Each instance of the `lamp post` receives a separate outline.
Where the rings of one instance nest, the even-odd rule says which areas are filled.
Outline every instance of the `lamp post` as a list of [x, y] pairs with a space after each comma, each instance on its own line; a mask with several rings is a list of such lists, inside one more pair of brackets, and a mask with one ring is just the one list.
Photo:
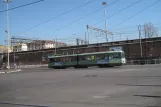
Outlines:
[[57, 52], [57, 37], [56, 35], [54, 40], [55, 44], [55, 56], [57, 54], [56, 50]]
[[142, 52], [142, 48], [141, 37], [141, 25], [138, 26], [139, 34], [140, 46], [140, 54], [142, 58], [143, 56]]
[[6, 4], [6, 28], [5, 32], [7, 36], [7, 45], [8, 49], [7, 50], [8, 56], [7, 54], [8, 59], [7, 57], [8, 61], [7, 66], [8, 70], [10, 70], [10, 59], [9, 52], [10, 42], [9, 44], [10, 40], [9, 29], [9, 23], [8, 10], [8, 4], [12, 1], [10, 0], [4, 0], [4, 1]]
[[[104, 7], [104, 15], [105, 25], [105, 29], [107, 32], [107, 23], [106, 16], [107, 18], [106, 9], [106, 5], [107, 3], [106, 2], [102, 2], [102, 4]], [[108, 43], [107, 33], [106, 31], [106, 40]]]

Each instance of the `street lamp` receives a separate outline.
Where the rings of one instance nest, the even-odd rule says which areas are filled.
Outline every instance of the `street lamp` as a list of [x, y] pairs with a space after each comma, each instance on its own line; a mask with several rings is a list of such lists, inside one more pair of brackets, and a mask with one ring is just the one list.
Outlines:
[[140, 53], [141, 57], [143, 57], [142, 50], [142, 45], [141, 41], [142, 43], [141, 38], [141, 25], [138, 26], [139, 34], [140, 46]]
[[7, 67], [9, 71], [10, 69], [10, 62], [9, 51], [10, 43], [9, 45], [10, 40], [9, 31], [9, 23], [8, 10], [8, 4], [13, 0], [4, 0], [3, 2], [7, 3], [6, 4], [6, 28], [5, 32], [7, 36], [7, 40], [8, 50], [7, 48], [8, 56], [8, 60]]
[[54, 40], [55, 46], [55, 56], [57, 54], [56, 50], [57, 52], [57, 37], [56, 35]]
[[[104, 7], [104, 13], [105, 25], [105, 29], [107, 32], [107, 23], [106, 16], [107, 18], [106, 9], [106, 5], [107, 3], [106, 2], [102, 2], [102, 4]], [[106, 31], [106, 40], [108, 43], [107, 33]]]

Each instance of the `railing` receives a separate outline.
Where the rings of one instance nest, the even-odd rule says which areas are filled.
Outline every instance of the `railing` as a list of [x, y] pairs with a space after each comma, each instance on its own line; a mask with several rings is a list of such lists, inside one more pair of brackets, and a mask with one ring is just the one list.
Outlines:
[[161, 59], [152, 59], [148, 60], [131, 60], [127, 61], [127, 64], [135, 65], [140, 64], [138, 65], [149, 64], [161, 64]]
[[45, 64], [40, 64], [36, 65], [20, 65], [15, 68], [32, 68], [43, 67], [47, 67], [49, 65]]

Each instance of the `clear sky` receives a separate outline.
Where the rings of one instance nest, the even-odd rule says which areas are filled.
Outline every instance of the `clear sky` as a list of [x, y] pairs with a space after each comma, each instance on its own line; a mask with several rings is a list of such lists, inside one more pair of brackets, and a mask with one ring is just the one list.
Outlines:
[[[71, 39], [77, 37], [84, 38], [85, 33], [86, 29], [86, 25], [92, 25], [96, 23], [101, 20], [104, 20], [104, 11], [103, 9], [94, 13], [94, 14], [88, 16], [66, 27], [62, 27], [92, 12], [93, 12], [102, 7], [101, 2], [105, 1], [109, 4], [116, 0], [94, 0], [93, 2], [64, 15], [53, 20], [48, 23], [44, 24], [26, 32], [25, 31], [30, 28], [51, 18], [59, 15], [75, 7], [90, 1], [91, 0], [43, 0], [45, 1], [39, 3], [24, 7], [10, 11], [9, 12], [10, 34], [10, 36], [14, 36], [31, 38], [42, 39], [46, 39], [53, 40], [56, 35], [58, 39], [68, 40], [71, 42], [75, 42]], [[140, 2], [127, 9], [108, 19], [107, 18], [107, 23], [108, 29], [110, 29], [115, 32], [124, 32], [123, 36], [135, 37], [138, 34], [137, 27], [140, 23], [142, 25], [145, 23], [151, 22], [161, 29], [161, 19], [160, 21], [161, 13], [161, 1], [146, 10], [135, 17], [127, 21], [119, 26], [117, 26], [118, 24], [150, 5], [157, 0], [141, 0]], [[135, 2], [139, 0], [119, 0], [119, 1], [110, 6], [107, 7], [107, 17], [111, 16], [113, 14], [118, 11]], [[5, 13], [0, 13], [0, 44], [4, 44], [5, 35], [4, 30], [6, 25], [5, 24]], [[15, 7], [18, 6], [32, 2], [36, 1], [38, 0], [12, 0], [12, 3], [9, 4], [9, 8]], [[3, 0], [0, 0], [0, 11], [5, 10], [6, 6], [2, 1]], [[104, 21], [102, 21], [102, 22], [94, 26], [96, 27], [104, 29]], [[114, 38], [119, 37], [119, 35], [115, 33]], [[100, 41], [105, 39], [106, 38], [102, 37], [101, 36]], [[92, 36], [94, 37], [90, 37], [92, 41], [93, 38], [97, 39], [96, 38], [96, 37]], [[59, 31], [55, 29], [58, 29], [61, 28]]]

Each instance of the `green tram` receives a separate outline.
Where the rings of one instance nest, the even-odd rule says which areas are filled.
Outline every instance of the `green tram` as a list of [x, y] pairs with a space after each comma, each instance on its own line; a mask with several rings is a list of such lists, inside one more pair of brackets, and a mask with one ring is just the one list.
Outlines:
[[64, 55], [56, 56], [52, 55], [48, 56], [48, 67], [51, 68], [65, 68], [69, 67], [82, 68], [87, 68], [89, 66], [97, 66], [102, 67], [109, 66], [111, 67], [116, 66], [120, 66], [125, 64], [126, 63], [125, 56], [123, 51], [104, 51], [106, 52], [101, 52], [85, 53], [69, 55]]

